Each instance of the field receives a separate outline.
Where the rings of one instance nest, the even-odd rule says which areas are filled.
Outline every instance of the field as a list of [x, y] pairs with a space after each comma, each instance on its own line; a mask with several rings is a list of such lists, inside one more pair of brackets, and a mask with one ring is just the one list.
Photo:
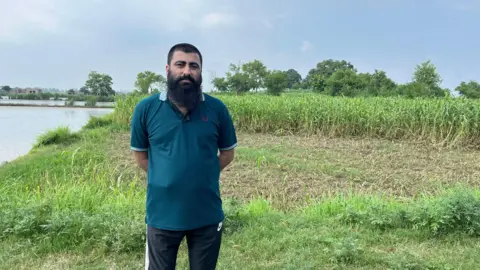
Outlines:
[[[227, 219], [218, 269], [474, 269], [480, 262], [480, 195], [478, 187], [480, 182], [479, 121], [480, 102], [451, 99], [410, 100], [397, 98], [335, 98], [306, 94], [275, 97], [259, 95], [236, 96], [218, 95], [230, 109], [238, 130], [239, 144], [235, 161], [221, 176], [221, 185]], [[117, 101], [116, 111], [104, 119], [93, 118], [81, 132], [74, 134], [63, 128], [44, 134], [30, 154], [0, 168], [0, 269], [143, 269], [145, 235], [144, 212], [145, 174], [135, 166], [129, 147], [128, 123], [134, 106], [141, 97], [129, 97]], [[187, 256], [183, 245], [178, 258], [179, 269], [188, 269]]]

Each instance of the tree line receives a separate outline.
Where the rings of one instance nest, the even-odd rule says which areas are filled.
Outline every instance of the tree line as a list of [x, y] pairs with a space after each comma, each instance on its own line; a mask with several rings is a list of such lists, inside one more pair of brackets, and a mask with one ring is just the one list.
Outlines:
[[[287, 89], [306, 90], [333, 96], [389, 96], [422, 97], [440, 97], [452, 95], [450, 89], [441, 87], [442, 79], [435, 66], [430, 60], [421, 63], [416, 66], [410, 82], [400, 85], [388, 77], [385, 71], [376, 70], [372, 73], [359, 73], [353, 64], [345, 60], [328, 59], [320, 62], [310, 70], [304, 79], [295, 69], [283, 70], [270, 70], [258, 59], [242, 64], [230, 64], [225, 76], [212, 79], [212, 83], [216, 91], [240, 94], [253, 91], [266, 90], [267, 94], [278, 95]], [[467, 82], [462, 82], [455, 89], [459, 94], [468, 98], [480, 98], [480, 84], [476, 81], [472, 80]]]
[[[420, 97], [439, 97], [448, 96], [452, 93], [449, 89], [441, 87], [442, 79], [435, 66], [430, 60], [421, 63], [416, 66], [410, 82], [399, 84], [388, 77], [385, 71], [376, 70], [372, 73], [359, 73], [353, 64], [345, 60], [328, 59], [320, 62], [303, 78], [295, 69], [281, 70], [269, 70], [258, 58], [242, 64], [230, 64], [229, 68], [224, 77], [215, 77], [211, 81], [215, 91], [232, 92], [238, 95], [248, 92], [256, 92], [265, 90], [268, 94], [279, 95], [286, 90], [292, 89], [297, 90], [307, 90], [333, 96], [393, 96]], [[91, 71], [83, 87], [78, 90], [80, 94], [108, 97], [116, 94], [112, 87], [113, 81], [111, 75]], [[145, 93], [154, 93], [166, 89], [166, 77], [151, 71], [147, 70], [137, 74], [134, 84], [134, 92]], [[471, 98], [480, 98], [480, 85], [477, 81], [471, 80], [467, 82], [461, 82], [454, 90], [464, 97]], [[4, 86], [0, 89], [7, 93], [12, 89], [8, 86]], [[67, 93], [73, 94], [78, 91], [71, 88]]]
[[[73, 88], [68, 90], [66, 94], [72, 95], [78, 93], [85, 95], [92, 95], [100, 97], [106, 97], [113, 96], [117, 93], [112, 89], [113, 81], [111, 76], [107, 74], [103, 74], [96, 71], [90, 71], [87, 79], [84, 85], [78, 90]], [[0, 86], [0, 90], [7, 93], [12, 93], [10, 92], [14, 89], [8, 85]]]

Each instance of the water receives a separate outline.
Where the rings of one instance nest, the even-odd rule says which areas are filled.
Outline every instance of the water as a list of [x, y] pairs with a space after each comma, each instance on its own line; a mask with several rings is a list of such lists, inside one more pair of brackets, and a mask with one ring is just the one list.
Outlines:
[[77, 131], [88, 122], [91, 116], [102, 116], [113, 111], [113, 109], [107, 108], [85, 108], [35, 107], [0, 106], [0, 164], [6, 161], [10, 161], [28, 153], [39, 135], [50, 129], [54, 129], [60, 126], [68, 126], [73, 131]]
[[[57, 106], [65, 106], [65, 101], [61, 100], [24, 100], [8, 99], [4, 99], [0, 98], [0, 104], [19, 104], [36, 105]], [[96, 102], [95, 106], [100, 107], [109, 106], [107, 107], [112, 107], [114, 106], [114, 102]], [[75, 101], [73, 105], [76, 106], [85, 106], [86, 101]]]

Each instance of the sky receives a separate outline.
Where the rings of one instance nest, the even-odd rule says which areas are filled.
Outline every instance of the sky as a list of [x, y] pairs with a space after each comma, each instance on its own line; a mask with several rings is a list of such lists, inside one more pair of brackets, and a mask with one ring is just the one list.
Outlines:
[[453, 89], [463, 81], [480, 79], [480, 0], [454, 0], [299, 0], [295, 1], [253, 0], [236, 1], [216, 0], [178, 0], [174, 1], [156, 0], [0, 0], [0, 85], [66, 89], [83, 87], [90, 71], [108, 74], [113, 77], [113, 88], [117, 91], [129, 91], [133, 89], [137, 73], [148, 70], [164, 75], [168, 50], [176, 43], [187, 42], [196, 45], [203, 54], [204, 90], [211, 89], [211, 78], [224, 76], [230, 63], [243, 63], [256, 59], [260, 60], [270, 69], [295, 69], [304, 77], [318, 62], [329, 59], [350, 61], [360, 72], [372, 72], [376, 69], [384, 70], [390, 78], [399, 83], [409, 82], [417, 64], [430, 59], [443, 79], [442, 86]]

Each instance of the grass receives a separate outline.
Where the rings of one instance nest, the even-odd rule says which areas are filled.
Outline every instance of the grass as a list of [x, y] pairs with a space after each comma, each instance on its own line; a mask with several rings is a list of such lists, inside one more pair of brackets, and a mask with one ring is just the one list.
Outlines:
[[76, 134], [71, 132], [68, 126], [60, 126], [55, 129], [47, 131], [46, 133], [40, 135], [37, 139], [36, 145], [35, 143], [33, 147], [34, 150], [39, 148], [43, 146], [53, 145], [57, 145], [61, 144], [63, 145], [67, 145], [79, 139], [79, 136]]
[[[221, 188], [226, 213], [225, 232], [218, 269], [474, 269], [480, 262], [478, 239], [480, 233], [479, 152], [466, 147], [444, 148], [421, 139], [410, 142], [363, 136], [356, 137], [346, 136], [333, 137], [328, 134], [295, 133], [287, 135], [255, 133], [245, 128], [239, 128], [239, 146], [235, 162], [221, 174]], [[141, 269], [144, 261], [145, 226], [144, 222], [145, 174], [136, 166], [129, 150], [128, 120], [137, 97], [118, 101], [116, 112], [104, 118], [92, 118], [83, 130], [73, 134], [61, 128], [41, 137], [35, 151], [0, 168], [0, 269]], [[178, 269], [187, 269], [188, 263], [184, 242], [178, 257]], [[237, 108], [232, 110], [238, 125], [240, 112]], [[239, 99], [257, 97], [237, 97], [237, 104], [245, 104]], [[277, 119], [287, 118], [281, 110]]]
[[[240, 97], [228, 94], [215, 93], [229, 108], [238, 130], [247, 132], [283, 135], [320, 135], [332, 137], [377, 138], [396, 140], [408, 140], [421, 141], [441, 146], [466, 146], [478, 148], [480, 136], [480, 101], [462, 98], [425, 98], [409, 99], [401, 97], [395, 97], [341, 98], [309, 93], [301, 94], [297, 93], [287, 94], [281, 97], [258, 94], [245, 95]], [[128, 124], [134, 105], [143, 97], [130, 95], [117, 99], [116, 114], [117, 120], [124, 124]]]

